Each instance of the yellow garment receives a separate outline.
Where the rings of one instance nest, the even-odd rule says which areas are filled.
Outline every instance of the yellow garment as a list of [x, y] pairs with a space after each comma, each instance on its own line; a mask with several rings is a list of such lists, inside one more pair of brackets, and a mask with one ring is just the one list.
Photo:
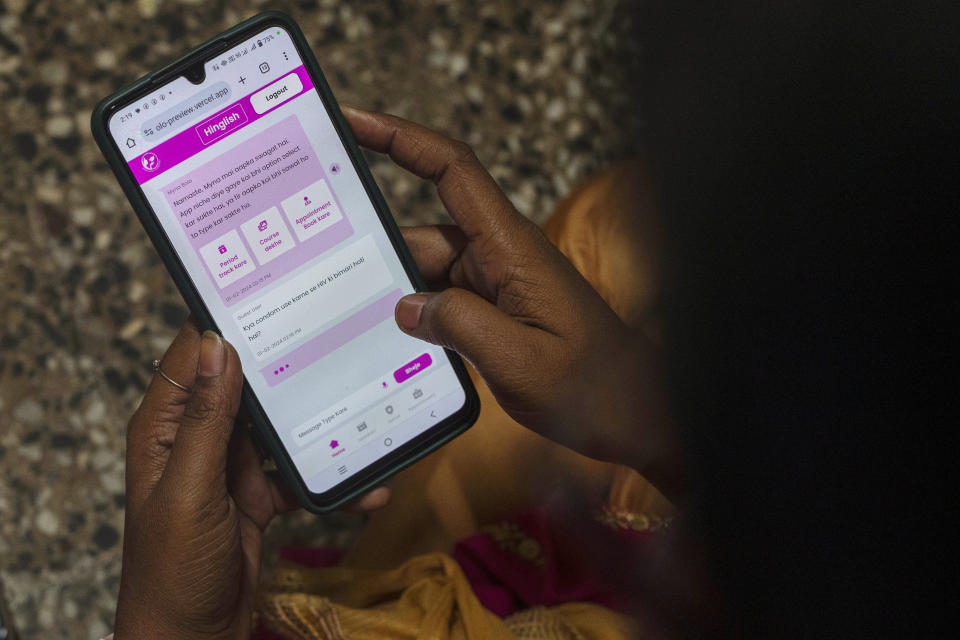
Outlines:
[[456, 562], [447, 554], [431, 553], [412, 558], [397, 569], [386, 571], [345, 568], [308, 569], [297, 566], [282, 566], [262, 595], [259, 611], [266, 626], [272, 631], [290, 638], [368, 640], [428, 638], [432, 640], [461, 640], [481, 638], [521, 638], [530, 640], [617, 639], [634, 637], [634, 623], [627, 617], [595, 604], [572, 603], [550, 608], [536, 607], [502, 619], [481, 606]]

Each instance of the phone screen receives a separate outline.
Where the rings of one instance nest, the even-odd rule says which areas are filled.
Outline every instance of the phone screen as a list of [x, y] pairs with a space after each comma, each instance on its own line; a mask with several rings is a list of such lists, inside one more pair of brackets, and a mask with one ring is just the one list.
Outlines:
[[444, 350], [403, 335], [392, 317], [397, 300], [414, 289], [287, 30], [273, 26], [206, 62], [204, 82], [195, 85], [182, 76], [111, 115], [107, 127], [187, 272], [225, 338], [237, 347], [247, 380], [310, 492], [323, 493], [463, 408], [467, 397]]

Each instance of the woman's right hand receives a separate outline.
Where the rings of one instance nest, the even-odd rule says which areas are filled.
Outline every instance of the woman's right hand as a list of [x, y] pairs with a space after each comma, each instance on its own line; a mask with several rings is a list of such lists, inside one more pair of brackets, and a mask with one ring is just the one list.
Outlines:
[[345, 108], [344, 112], [360, 145], [388, 155], [400, 166], [436, 184], [440, 197], [456, 224], [404, 229], [404, 237], [426, 280], [437, 292], [412, 294], [398, 301], [395, 321], [407, 334], [456, 351], [473, 364], [505, 411], [519, 423], [551, 439], [591, 457], [627, 464], [676, 484], [671, 476], [676, 456], [675, 441], [667, 418], [654, 349], [639, 332], [631, 331], [536, 225], [519, 214], [467, 144], [398, 117]]

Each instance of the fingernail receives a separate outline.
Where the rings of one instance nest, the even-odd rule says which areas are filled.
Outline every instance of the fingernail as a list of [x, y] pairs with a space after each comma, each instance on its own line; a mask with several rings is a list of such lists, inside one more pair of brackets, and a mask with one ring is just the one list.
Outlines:
[[419, 325], [423, 307], [428, 297], [424, 294], [413, 294], [404, 297], [399, 300], [397, 304], [395, 314], [398, 325], [405, 330], [415, 330]]
[[205, 330], [202, 336], [198, 368], [198, 375], [207, 377], [220, 375], [225, 368], [226, 354], [222, 339], [218, 334], [209, 330]]

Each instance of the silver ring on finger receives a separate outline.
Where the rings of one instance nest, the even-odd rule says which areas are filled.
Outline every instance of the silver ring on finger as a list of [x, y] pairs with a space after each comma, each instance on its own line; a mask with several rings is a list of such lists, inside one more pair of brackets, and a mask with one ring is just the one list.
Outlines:
[[160, 360], [155, 359], [152, 363], [154, 372], [159, 374], [162, 378], [174, 386], [184, 391], [189, 393], [191, 389], [180, 383], [174, 380], [162, 370]]

